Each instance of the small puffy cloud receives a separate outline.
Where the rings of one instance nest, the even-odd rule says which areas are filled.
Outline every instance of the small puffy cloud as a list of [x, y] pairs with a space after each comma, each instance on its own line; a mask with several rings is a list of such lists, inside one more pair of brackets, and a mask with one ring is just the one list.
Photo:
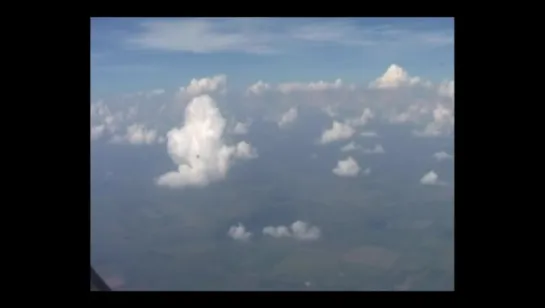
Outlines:
[[210, 78], [192, 79], [187, 87], [180, 88], [180, 92], [183, 94], [187, 94], [191, 97], [195, 97], [204, 94], [208, 94], [216, 92], [224, 93], [226, 89], [227, 77], [224, 75], [217, 75]]
[[385, 151], [381, 144], [376, 144], [374, 148], [370, 149], [364, 149], [363, 152], [367, 154], [380, 154], [385, 153]]
[[331, 171], [336, 175], [342, 177], [353, 177], [357, 176], [360, 170], [360, 168], [356, 160], [349, 156], [347, 159], [338, 161], [337, 166]]
[[285, 226], [276, 226], [278, 227], [270, 226], [263, 228], [263, 234], [268, 235], [275, 238], [287, 237], [291, 237], [298, 240], [307, 241], [311, 241], [319, 239], [321, 235], [321, 232], [319, 228], [315, 226], [312, 226], [306, 222], [302, 221], [295, 221], [289, 228]]
[[349, 119], [345, 122], [348, 124], [352, 126], [362, 126], [367, 124], [370, 119], [374, 118], [374, 114], [369, 108], [365, 108], [362, 114], [359, 118]]
[[257, 158], [258, 154], [255, 148], [254, 148], [248, 143], [244, 141], [242, 141], [237, 144], [236, 151], [235, 153], [236, 157], [244, 159], [250, 159]]
[[343, 140], [351, 138], [355, 132], [354, 128], [347, 124], [334, 121], [331, 128], [324, 131], [321, 136], [320, 143], [325, 144], [340, 140]]
[[432, 154], [437, 161], [439, 161], [448, 160], [453, 158], [453, 156], [443, 151]]
[[361, 148], [361, 146], [357, 145], [356, 145], [353, 141], [348, 144], [342, 147], [341, 150], [343, 152], [353, 151]]
[[373, 131], [365, 131], [360, 133], [360, 136], [365, 137], [373, 138], [374, 137], [378, 137], [377, 133]]
[[410, 86], [418, 84], [423, 83], [419, 77], [414, 77], [410, 76], [403, 68], [393, 63], [382, 76], [378, 78], [369, 85], [371, 88], [384, 89], [391, 89], [398, 88], [404, 86]]
[[295, 221], [291, 226], [292, 236], [297, 239], [300, 240], [316, 240], [320, 238], [321, 234], [321, 232], [319, 228], [315, 226], [311, 226], [311, 225], [305, 222], [301, 221]]
[[144, 125], [138, 124], [134, 124], [127, 127], [125, 135], [121, 136], [117, 135], [112, 138], [112, 143], [126, 143], [136, 145], [148, 145], [152, 144], [156, 141], [157, 135], [156, 130], [151, 129], [147, 129]]
[[259, 81], [249, 87], [248, 88], [246, 91], [246, 95], [260, 95], [265, 92], [269, 90], [271, 90], [271, 86], [267, 83], [264, 82], [260, 80]]
[[285, 127], [289, 124], [293, 122], [297, 119], [298, 115], [298, 109], [294, 107], [291, 107], [287, 112], [283, 114], [277, 124], [281, 128]]
[[156, 181], [157, 185], [175, 188], [180, 188], [188, 186], [206, 186], [211, 182], [224, 179], [235, 158], [249, 158], [255, 155], [249, 144], [242, 141], [236, 146], [229, 146], [224, 143], [223, 136], [226, 123], [215, 102], [208, 94], [194, 98], [187, 106], [185, 112], [185, 121], [182, 127], [170, 130], [167, 134], [167, 151], [174, 163], [178, 165], [178, 170], [169, 172], [160, 176]]
[[248, 133], [248, 129], [249, 123], [247, 123], [237, 122], [234, 128], [233, 132], [234, 134], [243, 135]]
[[248, 241], [252, 235], [251, 232], [246, 231], [244, 226], [240, 223], [236, 226], [231, 226], [228, 231], [227, 235], [235, 240], [240, 241]]
[[278, 226], [276, 227], [272, 226], [268, 226], [263, 229], [263, 234], [271, 236], [275, 238], [286, 237], [291, 237], [291, 234], [289, 229], [285, 226]]
[[423, 176], [420, 181], [422, 185], [436, 185], [440, 184], [438, 177], [438, 175], [432, 170]]

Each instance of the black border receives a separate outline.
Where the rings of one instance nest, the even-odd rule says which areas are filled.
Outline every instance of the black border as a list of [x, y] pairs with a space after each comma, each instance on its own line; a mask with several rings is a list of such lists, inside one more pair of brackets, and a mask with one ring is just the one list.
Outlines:
[[[21, 203], [22, 217], [28, 217], [28, 227], [43, 238], [28, 238], [25, 242], [29, 252], [19, 252], [29, 258], [22, 267], [37, 259], [39, 265], [33, 275], [43, 271], [38, 289], [56, 289], [64, 294], [90, 292], [88, 264], [90, 263], [89, 231], [90, 201], [89, 182], [90, 142], [88, 137], [89, 117], [90, 77], [89, 73], [90, 27], [89, 16], [59, 19], [51, 18], [39, 24], [43, 40], [37, 49], [36, 42], [29, 42], [30, 46], [18, 47], [26, 52], [24, 58], [38, 57], [34, 70], [41, 70], [24, 93], [37, 96], [22, 104], [24, 113], [30, 113], [34, 124], [26, 127], [31, 131], [21, 133], [21, 146], [29, 146], [28, 139], [41, 134], [43, 141], [37, 150], [34, 145], [21, 151], [30, 174], [35, 174], [35, 179], [29, 184], [24, 176], [18, 183], [26, 194], [39, 200]], [[488, 112], [497, 85], [488, 87], [485, 83], [494, 81], [482, 77], [481, 58], [475, 56], [476, 43], [480, 41], [478, 24], [469, 24], [468, 18], [455, 18], [455, 36], [456, 114], [455, 134], [456, 250], [456, 272], [455, 293], [488, 288], [491, 284], [486, 269], [491, 266], [482, 255], [483, 238], [477, 237], [477, 226], [487, 221], [480, 211], [490, 211], [491, 199], [480, 197], [482, 181], [471, 176], [472, 170], [484, 169], [483, 165], [470, 166], [470, 155], [487, 155], [485, 150], [479, 148], [483, 141], [477, 131], [481, 122], [479, 108], [483, 108], [482, 116]], [[193, 296], [200, 297], [199, 301], [205, 303], [200, 295], [237, 296], [237, 293], [205, 292], [135, 292], [136, 296], [124, 296], [125, 292], [91, 292], [92, 302], [102, 299], [130, 301], [134, 299], [143, 304], [148, 296], [151, 304], [158, 304], [159, 300], [171, 298], [170, 303], [176, 303], [176, 296], [180, 295], [180, 304], [188, 303]], [[264, 297], [269, 301], [279, 298], [312, 295], [324, 297], [340, 295], [367, 296], [402, 293], [396, 292], [282, 292], [272, 294], [265, 292], [237, 292], [249, 297], [256, 304], [251, 296]], [[333, 15], [335, 9], [343, 8], [348, 12], [352, 11], [347, 4], [334, 5], [325, 2], [321, 7], [325, 12], [319, 14], [318, 3], [305, 7], [307, 15], [312, 6], [318, 16], [348, 16], [343, 14]], [[275, 12], [274, 7], [281, 10], [291, 6], [268, 4], [269, 15]], [[470, 92], [474, 78], [476, 90]], [[49, 93], [49, 99], [44, 99], [44, 93]], [[409, 294], [432, 292], [403, 292]], [[50, 33], [57, 34], [54, 38], [49, 37]], [[475, 93], [488, 88], [485, 93]]]

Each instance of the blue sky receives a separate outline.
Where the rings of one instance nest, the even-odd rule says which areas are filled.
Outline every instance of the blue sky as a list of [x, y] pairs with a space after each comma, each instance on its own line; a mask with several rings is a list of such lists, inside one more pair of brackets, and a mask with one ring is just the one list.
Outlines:
[[93, 96], [143, 91], [157, 88], [174, 89], [186, 84], [193, 78], [223, 74], [229, 76], [230, 87], [242, 89], [259, 80], [274, 83], [293, 81], [304, 82], [341, 78], [345, 81], [358, 83], [367, 82], [380, 75], [391, 64], [395, 63], [412, 73], [434, 82], [453, 78], [453, 60], [454, 22], [452, 18], [371, 18], [359, 19], [337, 18], [223, 18], [203, 19], [175, 18], [161, 19], [121, 18], [96, 18], [91, 20], [91, 79]]

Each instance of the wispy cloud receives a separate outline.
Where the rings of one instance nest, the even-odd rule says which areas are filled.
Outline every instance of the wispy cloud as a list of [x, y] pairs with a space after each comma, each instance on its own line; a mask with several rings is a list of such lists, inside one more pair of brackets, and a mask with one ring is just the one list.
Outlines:
[[311, 19], [284, 18], [281, 20], [269, 18], [195, 18], [186, 19], [145, 20], [139, 24], [138, 30], [127, 36], [124, 41], [128, 47], [154, 50], [202, 53], [225, 52], [233, 52], [253, 54], [270, 54], [285, 52], [289, 49], [311, 44], [330, 44], [360, 47], [384, 46], [386, 44], [406, 44], [427, 46], [453, 45], [453, 29], [439, 29], [433, 28], [419, 29], [401, 28], [391, 25], [374, 25], [363, 26], [362, 20], [352, 19], [315, 18]]

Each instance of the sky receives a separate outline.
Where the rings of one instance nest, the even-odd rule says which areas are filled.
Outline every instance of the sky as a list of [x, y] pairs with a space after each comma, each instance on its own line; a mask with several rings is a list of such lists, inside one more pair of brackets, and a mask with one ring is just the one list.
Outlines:
[[454, 286], [454, 73], [454, 19], [444, 18], [329, 18], [129, 19], [99, 18], [91, 20], [91, 91], [90, 116], [91, 162], [91, 259], [98, 272], [119, 290], [452, 290]]
[[223, 74], [234, 77], [230, 81], [233, 86], [241, 88], [256, 80], [265, 78], [269, 82], [283, 82], [286, 78], [308, 82], [317, 79], [333, 79], [341, 77], [349, 82], [365, 82], [376, 76], [392, 63], [397, 63], [406, 69], [434, 81], [453, 77], [453, 59], [454, 21], [449, 18], [354, 18], [203, 18], [185, 19], [95, 18], [91, 20], [91, 74], [93, 96], [158, 88], [175, 88], [198, 75], [205, 76]]

